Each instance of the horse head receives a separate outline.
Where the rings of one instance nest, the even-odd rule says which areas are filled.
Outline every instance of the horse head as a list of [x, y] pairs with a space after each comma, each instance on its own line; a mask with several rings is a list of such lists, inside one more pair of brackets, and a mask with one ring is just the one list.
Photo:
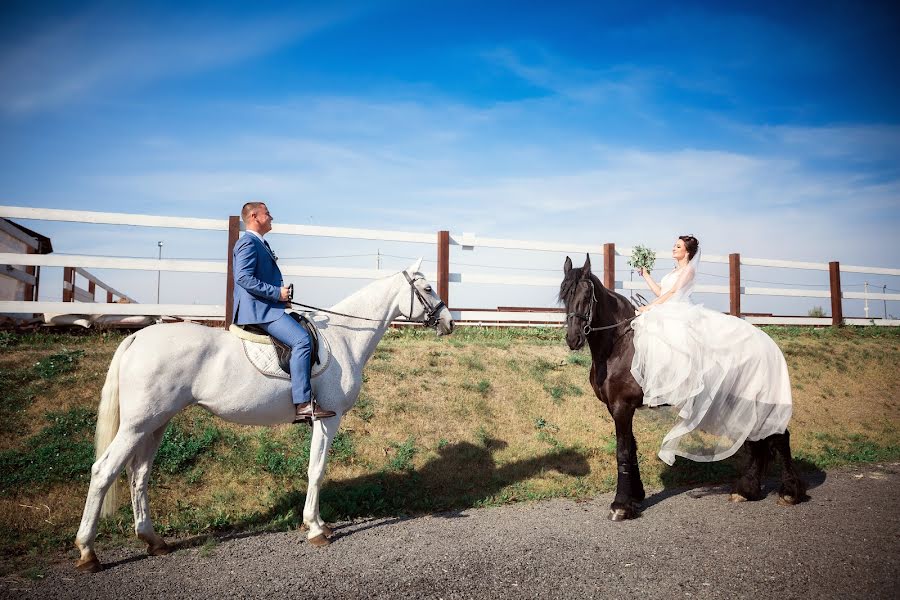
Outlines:
[[449, 309], [420, 271], [422, 260], [420, 257], [416, 262], [402, 272], [409, 285], [409, 292], [402, 292], [398, 298], [398, 305], [401, 310], [401, 314], [411, 321], [417, 321], [434, 328], [439, 336], [452, 333], [454, 325]]
[[597, 301], [595, 285], [591, 270], [590, 258], [589, 253], [582, 268], [573, 267], [571, 259], [566, 257], [564, 265], [564, 278], [560, 286], [559, 301], [564, 304], [566, 312], [566, 341], [571, 350], [580, 350], [586, 342], [587, 336], [585, 329], [590, 327], [594, 316], [594, 308]]

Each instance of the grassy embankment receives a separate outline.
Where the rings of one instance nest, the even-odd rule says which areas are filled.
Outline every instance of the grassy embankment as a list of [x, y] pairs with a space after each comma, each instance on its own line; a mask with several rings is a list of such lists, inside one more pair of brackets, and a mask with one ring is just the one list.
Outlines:
[[[461, 328], [450, 338], [436, 338], [430, 331], [390, 331], [366, 369], [361, 400], [344, 421], [333, 451], [321, 504], [324, 519], [333, 520], [375, 515], [415, 514], [552, 497], [584, 497], [615, 488], [615, 441], [612, 421], [588, 385], [589, 355], [568, 352], [560, 330], [508, 330]], [[41, 333], [22, 336], [0, 333], [0, 560], [39, 555], [50, 549], [69, 549], [79, 521], [89, 476], [96, 407], [108, 364], [123, 335], [116, 333], [81, 335]], [[151, 505], [158, 532], [170, 536], [234, 529], [291, 529], [301, 522], [309, 439], [307, 427], [252, 428], [228, 424], [197, 408], [179, 415], [168, 430], [156, 463], [151, 486]], [[813, 471], [850, 463], [900, 459], [900, 330], [850, 327], [842, 329], [767, 328], [784, 352], [791, 372], [795, 405], [791, 443], [803, 469]], [[680, 460], [670, 469], [655, 458], [656, 449], [672, 421], [668, 409], [639, 411], [634, 421], [643, 478], [649, 489], [729, 481], [745, 460], [742, 454], [720, 463], [698, 464]], [[102, 541], [130, 539], [132, 520], [129, 502], [100, 528]]]

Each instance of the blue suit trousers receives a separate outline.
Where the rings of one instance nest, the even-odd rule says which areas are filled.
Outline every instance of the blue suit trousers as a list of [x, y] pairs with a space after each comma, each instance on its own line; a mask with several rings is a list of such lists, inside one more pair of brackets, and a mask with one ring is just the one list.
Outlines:
[[300, 404], [311, 401], [311, 393], [310, 377], [311, 367], [311, 341], [308, 332], [298, 323], [285, 312], [277, 320], [267, 323], [258, 323], [257, 325], [265, 330], [268, 334], [292, 348], [290, 361], [292, 396], [294, 404]]

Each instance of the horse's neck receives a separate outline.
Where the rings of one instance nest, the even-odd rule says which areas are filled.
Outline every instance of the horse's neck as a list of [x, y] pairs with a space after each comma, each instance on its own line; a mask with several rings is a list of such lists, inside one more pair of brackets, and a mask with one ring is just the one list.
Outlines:
[[369, 359], [391, 323], [400, 314], [397, 298], [401, 290], [399, 275], [373, 282], [333, 306], [330, 310], [377, 321], [376, 322], [337, 316], [332, 316], [333, 322], [342, 326], [335, 329], [334, 336], [346, 336], [352, 340], [346, 345], [360, 362], [364, 363]]
[[[595, 286], [597, 297], [597, 305], [595, 309], [595, 322], [591, 325], [595, 327], [607, 326], [622, 322], [632, 316], [635, 312], [627, 300], [602, 286], [597, 279]], [[594, 332], [589, 336], [588, 340], [594, 362], [605, 362], [612, 354], [615, 343], [627, 330], [630, 324], [623, 324], [616, 328]]]

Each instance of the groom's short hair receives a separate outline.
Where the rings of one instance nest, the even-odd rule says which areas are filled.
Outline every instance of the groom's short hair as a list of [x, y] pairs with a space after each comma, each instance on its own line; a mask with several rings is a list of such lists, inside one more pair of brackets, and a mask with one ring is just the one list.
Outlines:
[[255, 210], [261, 206], [265, 205], [265, 202], [248, 202], [244, 204], [241, 213], [241, 217], [244, 223], [247, 223], [251, 213]]

